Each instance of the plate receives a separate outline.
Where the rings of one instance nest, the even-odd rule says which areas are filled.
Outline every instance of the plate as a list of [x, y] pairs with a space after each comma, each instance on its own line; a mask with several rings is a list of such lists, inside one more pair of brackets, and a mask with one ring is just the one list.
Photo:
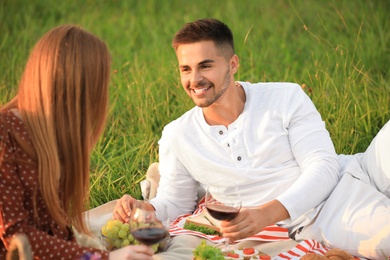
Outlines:
[[259, 254], [260, 252], [256, 249], [254, 249], [254, 253], [252, 254], [244, 254], [243, 250], [236, 250], [234, 251], [242, 257], [246, 257], [250, 258], [251, 257]]
[[257, 255], [261, 252], [256, 249], [254, 249], [254, 253], [252, 254], [244, 254], [243, 250], [236, 249], [236, 250], [231, 251], [233, 252], [237, 254], [238, 254], [239, 257], [237, 258], [226, 256], [225, 257], [226, 260], [238, 260], [255, 259], [259, 259], [261, 258]]

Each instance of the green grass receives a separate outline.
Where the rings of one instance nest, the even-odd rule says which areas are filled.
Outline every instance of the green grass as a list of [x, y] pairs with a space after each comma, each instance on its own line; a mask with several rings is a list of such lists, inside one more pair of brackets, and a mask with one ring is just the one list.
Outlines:
[[58, 1], [36, 0], [32, 1], [16, 0], [2, 0], [0, 6], [0, 102], [4, 103], [15, 94], [17, 84], [30, 50], [38, 39], [49, 29], [62, 23], [76, 23], [98, 35], [108, 43], [113, 59], [110, 99], [111, 105], [107, 127], [92, 156], [91, 173], [91, 206], [94, 207], [128, 193], [140, 198], [139, 183], [143, 178], [150, 163], [158, 160], [158, 142], [163, 126], [193, 106], [180, 85], [175, 55], [170, 45], [173, 34], [185, 23], [199, 18], [212, 17], [220, 19], [229, 25], [234, 32], [236, 50], [241, 62], [236, 79], [246, 81], [292, 81], [302, 85], [321, 113], [333, 140], [338, 153], [355, 153], [364, 151], [380, 128], [390, 119], [390, 92], [389, 79], [390, 35], [389, 2], [384, 0], [331, 0], [327, 1], [313, 0], [216, 0], [212, 1], [168, 0], [143, 1], [139, 0], [80, 0]]

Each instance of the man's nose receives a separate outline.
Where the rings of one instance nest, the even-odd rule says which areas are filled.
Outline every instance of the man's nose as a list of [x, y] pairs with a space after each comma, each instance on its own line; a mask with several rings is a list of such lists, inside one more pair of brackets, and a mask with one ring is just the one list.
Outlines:
[[190, 82], [192, 86], [197, 85], [198, 85], [198, 83], [202, 81], [203, 77], [201, 73], [199, 71], [195, 71], [195, 70], [191, 73]]

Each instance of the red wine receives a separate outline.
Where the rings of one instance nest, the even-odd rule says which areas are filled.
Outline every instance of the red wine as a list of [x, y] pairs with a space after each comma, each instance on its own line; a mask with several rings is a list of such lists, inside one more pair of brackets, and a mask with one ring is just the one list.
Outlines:
[[168, 236], [169, 236], [169, 234], [165, 229], [156, 227], [142, 227], [144, 228], [140, 228], [133, 230], [132, 234], [136, 240], [137, 240], [143, 244], [147, 245], [151, 245], [155, 244], [159, 242]]
[[232, 207], [224, 205], [216, 204], [211, 204], [207, 205], [206, 203], [207, 212], [208, 211], [210, 215], [216, 219], [221, 220], [229, 220], [235, 218], [239, 211], [239, 209]]

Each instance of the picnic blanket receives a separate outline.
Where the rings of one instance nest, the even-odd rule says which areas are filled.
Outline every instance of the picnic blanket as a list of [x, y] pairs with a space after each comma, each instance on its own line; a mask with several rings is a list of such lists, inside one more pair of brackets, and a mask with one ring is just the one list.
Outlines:
[[[262, 252], [268, 255], [273, 259], [297, 259], [309, 253], [314, 253], [322, 255], [326, 253], [329, 249], [325, 247], [317, 241], [309, 239], [297, 242], [289, 238], [287, 230], [277, 226], [270, 226], [253, 236], [236, 242], [237, 247], [253, 247]], [[192, 214], [184, 214], [171, 222], [170, 230], [170, 234], [172, 238], [167, 247], [166, 251], [158, 253], [153, 258], [157, 260], [163, 260], [192, 259], [192, 252], [196, 246], [200, 243], [202, 239], [206, 239], [209, 244], [216, 244], [222, 241], [222, 237], [208, 235], [198, 232], [184, 229], [179, 224]], [[114, 200], [85, 212], [85, 217], [89, 226], [95, 237], [94, 243], [98, 242], [101, 237], [101, 228], [108, 220], [112, 218], [112, 212], [116, 203]], [[205, 209], [201, 202], [198, 208], [193, 214], [200, 214]]]
[[[244, 241], [262, 242], [257, 245], [255, 243], [251, 243], [254, 247], [267, 254], [269, 252], [264, 252], [264, 248], [259, 247], [260, 245], [264, 245], [264, 242], [268, 242], [288, 241], [284, 245], [288, 244], [291, 248], [287, 250], [285, 249], [280, 250], [279, 253], [275, 254], [276, 250], [273, 251], [272, 255], [272, 259], [292, 259], [296, 258], [298, 259], [304, 255], [310, 253], [324, 255], [329, 249], [325, 247], [319, 242], [310, 239], [299, 242], [299, 243], [291, 239], [288, 234], [288, 229], [280, 227], [276, 225], [270, 225], [260, 232], [250, 237], [236, 241], [236, 247], [244, 247], [245, 245]], [[214, 243], [219, 243], [223, 242], [223, 238], [217, 235], [207, 235], [200, 232], [184, 229], [183, 224], [186, 218], [201, 214], [205, 209], [205, 202], [203, 198], [199, 203], [197, 208], [193, 214], [185, 214], [180, 216], [171, 223], [170, 230], [171, 236], [188, 235], [196, 236], [207, 240]], [[277, 243], [275, 243], [275, 249], [277, 249]]]

